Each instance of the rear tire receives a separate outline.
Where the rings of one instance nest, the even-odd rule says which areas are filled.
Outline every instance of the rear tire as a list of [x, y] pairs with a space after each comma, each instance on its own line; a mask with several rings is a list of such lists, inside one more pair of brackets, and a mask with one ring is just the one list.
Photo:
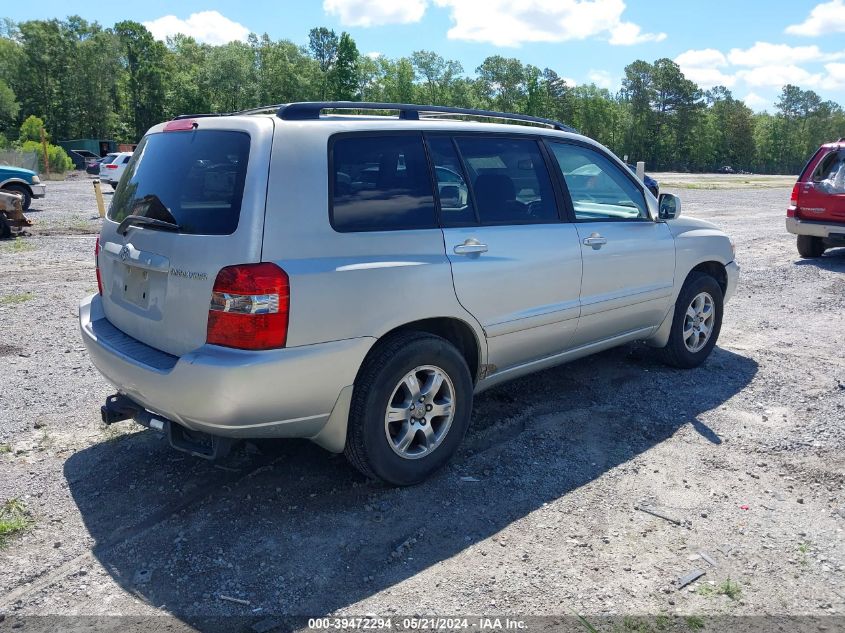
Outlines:
[[822, 256], [826, 249], [823, 239], [817, 236], [797, 235], [797, 249], [801, 258], [817, 258]]
[[441, 337], [419, 332], [407, 332], [393, 335], [378, 343], [365, 360], [356, 380], [351, 404], [345, 454], [353, 466], [366, 476], [398, 486], [407, 486], [422, 482], [445, 464], [456, 451], [469, 425], [473, 399], [473, 382], [465, 359], [453, 345]]
[[4, 187], [5, 191], [18, 194], [22, 196], [22, 200], [21, 202], [23, 211], [27, 211], [30, 206], [32, 198], [29, 189], [23, 185], [19, 184], [9, 184]]
[[703, 363], [710, 354], [717, 341], [721, 329], [723, 309], [723, 295], [721, 287], [715, 279], [705, 273], [692, 271], [685, 281], [675, 305], [672, 325], [668, 342], [660, 351], [663, 362], [678, 368], [694, 368]]

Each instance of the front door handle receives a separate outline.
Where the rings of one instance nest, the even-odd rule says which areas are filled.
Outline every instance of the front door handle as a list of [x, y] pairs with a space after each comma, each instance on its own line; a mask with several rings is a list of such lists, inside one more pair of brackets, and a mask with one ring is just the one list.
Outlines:
[[464, 243], [454, 246], [453, 251], [455, 254], [462, 255], [477, 255], [488, 251], [488, 246], [477, 241], [477, 240], [471, 238], [464, 241]]
[[596, 232], [594, 232], [588, 237], [583, 239], [583, 244], [591, 247], [595, 250], [597, 250], [607, 243], [607, 239]]

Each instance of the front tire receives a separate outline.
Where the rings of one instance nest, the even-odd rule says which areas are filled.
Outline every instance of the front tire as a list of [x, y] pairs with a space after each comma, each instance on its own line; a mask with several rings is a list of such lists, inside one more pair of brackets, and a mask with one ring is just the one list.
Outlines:
[[817, 236], [797, 235], [797, 249], [801, 258], [816, 258], [821, 257], [826, 250], [823, 239]]
[[441, 337], [422, 332], [409, 332], [393, 335], [378, 343], [365, 361], [356, 380], [351, 404], [345, 454], [351, 463], [365, 476], [399, 486], [413, 485], [426, 479], [445, 464], [456, 451], [469, 425], [473, 396], [473, 383], [466, 361], [453, 345]]
[[675, 305], [673, 320], [668, 342], [660, 352], [665, 363], [680, 368], [693, 368], [702, 364], [710, 354], [717, 341], [721, 328], [723, 312], [723, 292], [717, 281], [711, 276], [701, 272], [693, 271], [686, 279]]
[[23, 211], [27, 211], [30, 207], [32, 198], [29, 189], [23, 185], [17, 184], [10, 184], [3, 188], [8, 192], [18, 194], [22, 197], [21, 203]]

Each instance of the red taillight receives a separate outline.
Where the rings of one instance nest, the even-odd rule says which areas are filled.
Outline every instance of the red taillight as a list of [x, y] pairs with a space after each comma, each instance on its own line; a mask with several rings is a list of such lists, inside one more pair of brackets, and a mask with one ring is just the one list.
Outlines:
[[118, 167], [118, 165], [111, 163], [104, 166], [108, 169], [117, 169]]
[[285, 347], [287, 336], [290, 294], [288, 275], [273, 263], [260, 263], [224, 267], [218, 274], [213, 289], [208, 316], [207, 343], [240, 349], [263, 350]]
[[787, 210], [787, 217], [793, 218], [798, 216], [798, 202], [800, 182], [796, 182], [792, 190], [790, 200], [790, 206]]
[[100, 241], [98, 236], [95, 245], [94, 257], [95, 259], [95, 269], [98, 288], [98, 291], [101, 296], [103, 295], [103, 289], [99, 265]]

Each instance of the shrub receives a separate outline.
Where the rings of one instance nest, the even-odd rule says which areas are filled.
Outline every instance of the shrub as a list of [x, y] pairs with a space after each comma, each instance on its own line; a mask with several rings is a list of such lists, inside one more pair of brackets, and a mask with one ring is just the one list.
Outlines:
[[[67, 154], [64, 149], [56, 145], [48, 144], [47, 149], [50, 171], [52, 173], [63, 173], [69, 170], [73, 169], [73, 161]], [[39, 161], [39, 173], [46, 172], [43, 151], [43, 145], [39, 142], [28, 140], [23, 143], [21, 147], [22, 151], [27, 152], [37, 151]]]

